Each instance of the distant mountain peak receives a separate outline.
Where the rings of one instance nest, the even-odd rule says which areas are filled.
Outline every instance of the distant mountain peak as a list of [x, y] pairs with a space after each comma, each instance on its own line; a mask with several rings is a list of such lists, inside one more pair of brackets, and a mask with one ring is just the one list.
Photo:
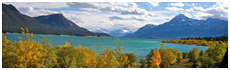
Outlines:
[[151, 24], [147, 24], [143, 27], [153, 28], [157, 25]]
[[55, 14], [51, 14], [50, 16], [63, 16], [63, 14], [59, 13]]
[[34, 18], [39, 21], [39, 22], [43, 24], [47, 24], [51, 26], [64, 27], [64, 28], [75, 27], [80, 27], [78, 26], [71, 21], [64, 17], [63, 14], [52, 14], [48, 15], [35, 17]]
[[147, 38], [164, 39], [176, 39], [188, 37], [211, 37], [222, 36], [228, 34], [228, 21], [220, 20], [222, 19], [213, 18], [209, 18], [206, 20], [200, 20], [189, 18], [182, 14], [178, 14], [180, 15], [175, 16], [171, 21], [158, 25], [154, 27], [148, 27], [152, 25], [147, 25], [140, 28], [135, 32], [132, 34], [128, 34], [122, 37], [133, 38]]
[[65, 18], [62, 14], [58, 14], [46, 15], [36, 17], [32, 17], [25, 15], [21, 14], [13, 5], [10, 5], [2, 4], [2, 32], [4, 33], [9, 32], [16, 33], [20, 33], [20, 27], [27, 28], [32, 32], [35, 34], [46, 34], [63, 35], [68, 35], [85, 36], [103, 37], [111, 37], [110, 35], [103, 33], [95, 33], [91, 32], [84, 28], [80, 27], [71, 21]]
[[182, 14], [178, 14], [180, 15], [177, 15], [173, 18], [188, 18], [188, 17]]
[[180, 14], [176, 16], [170, 21], [177, 21], [175, 22], [182, 21], [186, 21], [190, 19], [186, 16], [182, 14]]

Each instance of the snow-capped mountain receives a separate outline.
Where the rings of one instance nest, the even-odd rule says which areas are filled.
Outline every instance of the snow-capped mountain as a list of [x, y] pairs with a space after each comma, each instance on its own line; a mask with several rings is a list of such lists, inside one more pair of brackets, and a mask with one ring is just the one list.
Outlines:
[[134, 32], [134, 31], [128, 29], [124, 29], [110, 30], [105, 29], [101, 28], [103, 29], [92, 29], [89, 31], [100, 33], [106, 33], [114, 37], [121, 37], [127, 34], [130, 34]]
[[[228, 22], [223, 20], [213, 18], [209, 18], [206, 20], [200, 20], [192, 19], [187, 17], [182, 14], [175, 16], [173, 19], [168, 22], [165, 23], [157, 26], [153, 25], [147, 25], [143, 27], [142, 27], [132, 34], [125, 35], [124, 37], [133, 38], [152, 38], [169, 39], [173, 39], [189, 37], [212, 37], [219, 36], [228, 35]], [[150, 26], [152, 27], [149, 27]]]

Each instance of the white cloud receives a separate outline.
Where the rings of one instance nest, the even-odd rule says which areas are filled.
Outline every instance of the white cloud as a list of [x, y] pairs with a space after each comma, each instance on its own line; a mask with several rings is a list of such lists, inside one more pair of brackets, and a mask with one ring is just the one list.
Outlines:
[[60, 12], [58, 12], [49, 10], [41, 9], [35, 10], [31, 7], [22, 7], [18, 9], [18, 10], [24, 14], [28, 15], [32, 17], [34, 17], [44, 15], [55, 14]]
[[220, 7], [228, 7], [228, 2], [217, 2], [216, 5]]
[[31, 7], [22, 7], [17, 10], [21, 11], [31, 11], [35, 10]]
[[187, 12], [192, 12], [198, 11], [202, 11], [206, 10], [202, 7], [192, 7], [194, 8], [186, 9]]
[[109, 17], [111, 21], [112, 20], [131, 20], [144, 21], [148, 21], [147, 17], [149, 16], [140, 16], [130, 15], [132, 16], [124, 15], [118, 15], [120, 16], [116, 15], [115, 16], [111, 16]]
[[84, 10], [93, 11], [105, 11], [118, 13], [122, 15], [148, 15], [149, 13], [144, 9], [138, 8], [138, 5], [136, 3], [130, 2], [73, 2], [71, 3], [67, 3], [68, 6], [72, 8], [76, 8]]
[[179, 3], [172, 3], [169, 5], [173, 6], [182, 7], [185, 5], [181, 2], [177, 2]]
[[160, 5], [158, 3], [160, 2], [147, 2], [152, 5], [150, 6], [156, 7]]
[[171, 11], [177, 11], [184, 10], [182, 8], [172, 7], [167, 7], [164, 9]]
[[194, 15], [196, 19], [203, 20], [204, 20], [214, 15], [212, 14], [199, 12], [196, 13], [192, 15]]
[[66, 2], [2, 2], [6, 4], [11, 4], [15, 6], [16, 8], [27, 7], [40, 8], [60, 8], [67, 7]]
[[[120, 15], [116, 13], [108, 14], [103, 14], [99, 12], [83, 12], [69, 11], [65, 11], [64, 16], [68, 19], [69, 19], [75, 23], [80, 26], [89, 29], [87, 30], [91, 30], [106, 29], [110, 31], [117, 30], [119, 27], [119, 29], [131, 31], [135, 31], [139, 28], [145, 25], [146, 24], [151, 23], [151, 21], [147, 21], [148, 19], [152, 19], [151, 17], [138, 15]], [[112, 20], [111, 21], [111, 16], [114, 19]], [[101, 20], [98, 20], [99, 19]]]
[[182, 14], [190, 18], [192, 18], [192, 15], [186, 12], [182, 13]]
[[217, 3], [210, 7], [205, 9], [202, 7], [194, 7], [186, 10], [186, 11], [195, 13], [192, 15], [194, 15], [196, 19], [203, 19], [204, 20], [210, 17], [212, 18], [216, 18], [221, 19], [227, 21], [228, 21], [228, 13], [227, 9], [224, 9], [225, 6], [226, 8], [226, 4], [219, 2], [217, 2]]

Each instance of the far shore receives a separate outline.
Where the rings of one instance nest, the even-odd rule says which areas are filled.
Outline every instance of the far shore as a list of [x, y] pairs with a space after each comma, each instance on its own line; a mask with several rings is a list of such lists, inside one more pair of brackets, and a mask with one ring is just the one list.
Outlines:
[[[66, 35], [62, 34], [60, 35], [55, 35], [57, 36], [77, 36], [75, 35]], [[7, 32], [4, 34], [22, 34], [20, 33], [15, 33]], [[33, 34], [36, 35], [54, 35], [56, 34]], [[83, 37], [99, 37], [97, 36], [80, 36]], [[113, 37], [101, 36], [100, 37], [113, 38], [115, 37]]]

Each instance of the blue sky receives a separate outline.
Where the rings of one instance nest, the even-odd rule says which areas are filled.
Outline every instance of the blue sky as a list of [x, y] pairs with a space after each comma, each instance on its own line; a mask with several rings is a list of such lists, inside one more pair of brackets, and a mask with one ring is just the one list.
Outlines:
[[157, 25], [162, 24], [169, 21], [175, 16], [179, 14], [183, 14], [188, 17], [191, 18], [201, 20], [205, 20], [208, 18], [216, 18], [228, 21], [228, 7], [227, 3], [223, 2], [95, 2], [57, 2], [5, 2], [5, 4], [11, 4], [13, 5], [22, 13], [33, 17], [58, 13], [62, 13], [66, 18], [72, 21], [78, 25], [92, 31], [104, 30], [104, 32], [107, 32], [120, 29], [124, 31], [125, 32], [133, 32], [140, 28], [141, 27], [147, 24], [152, 24]]

